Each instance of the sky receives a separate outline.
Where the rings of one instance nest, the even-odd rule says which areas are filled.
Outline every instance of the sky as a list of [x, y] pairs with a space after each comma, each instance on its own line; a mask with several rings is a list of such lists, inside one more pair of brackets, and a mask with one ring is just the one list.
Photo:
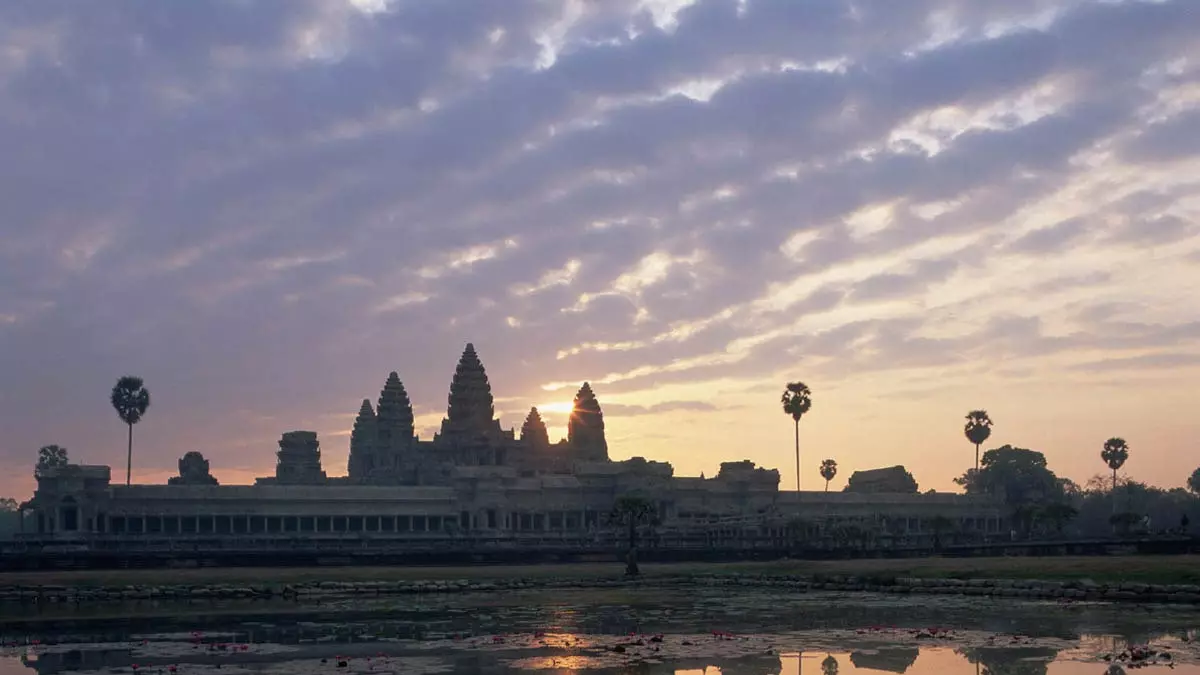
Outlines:
[[503, 427], [517, 427], [536, 404], [559, 439], [575, 389], [590, 380], [604, 411], [611, 456], [671, 461], [677, 475], [714, 475], [722, 461], [747, 459], [781, 471], [783, 488], [795, 485], [793, 426], [778, 404], [786, 382], [801, 380], [813, 390], [813, 408], [800, 424], [803, 486], [820, 490], [819, 461], [838, 461], [837, 490], [854, 470], [904, 463], [924, 489], [950, 490], [975, 456], [962, 431], [967, 410], [986, 408], [997, 425], [985, 449], [1008, 443], [1045, 452], [1052, 469], [1081, 483], [1105, 469], [1098, 452], [1111, 435], [1129, 441], [1131, 478], [1179, 487], [1200, 462], [1195, 406], [1200, 346], [1200, 20], [1193, 0], [695, 0], [214, 0], [205, 2], [27, 0], [0, 4], [0, 494], [28, 497], [38, 447], [63, 444], [74, 461], [124, 468], [126, 430], [107, 402], [111, 385], [126, 373], [144, 377], [153, 405], [134, 431], [134, 481], [165, 482], [184, 452], [201, 450], [223, 484], [273, 474], [279, 434], [296, 428], [318, 431], [327, 473], [344, 476], [350, 428], [363, 398], [376, 399], [389, 371], [398, 371], [413, 401], [419, 435], [428, 439], [444, 415], [449, 382], [464, 345], [473, 341], [487, 369]]

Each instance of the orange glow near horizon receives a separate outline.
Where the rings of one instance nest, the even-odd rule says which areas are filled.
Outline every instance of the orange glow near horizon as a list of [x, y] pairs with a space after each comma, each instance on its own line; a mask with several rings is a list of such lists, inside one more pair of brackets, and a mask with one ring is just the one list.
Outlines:
[[569, 414], [574, 410], [574, 406], [573, 402], [563, 402], [560, 401], [537, 404], [535, 406], [540, 413]]

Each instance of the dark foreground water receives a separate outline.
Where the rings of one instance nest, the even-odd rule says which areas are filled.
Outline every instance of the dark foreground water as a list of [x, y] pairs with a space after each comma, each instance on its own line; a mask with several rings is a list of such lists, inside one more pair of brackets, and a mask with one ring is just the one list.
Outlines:
[[23, 673], [138, 673], [248, 675], [305, 675], [311, 673], [634, 673], [852, 675], [861, 673], [1062, 675], [1080, 673], [1092, 675], [1130, 671], [1200, 675], [1200, 613], [1193, 608], [1008, 600], [972, 597], [807, 593], [737, 587], [664, 591], [648, 588], [349, 598], [311, 602], [151, 602], [83, 607], [0, 607], [0, 675]]

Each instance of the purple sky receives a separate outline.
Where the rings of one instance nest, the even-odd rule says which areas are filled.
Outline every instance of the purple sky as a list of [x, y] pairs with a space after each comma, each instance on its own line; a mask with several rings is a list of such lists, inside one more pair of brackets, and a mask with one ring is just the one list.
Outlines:
[[820, 458], [839, 460], [838, 488], [854, 469], [904, 462], [925, 488], [949, 489], [974, 454], [960, 432], [967, 409], [986, 407], [998, 422], [993, 441], [1044, 450], [1058, 472], [1081, 481], [1104, 469], [1097, 455], [1105, 438], [1121, 434], [1132, 446], [1131, 477], [1178, 486], [1200, 461], [1193, 413], [1200, 353], [1200, 16], [1193, 1], [971, 0], [441, 0], [214, 0], [205, 2], [20, 0], [0, 3], [0, 452], [5, 494], [27, 497], [37, 447], [61, 443], [77, 461], [123, 466], [125, 431], [107, 403], [109, 387], [124, 373], [144, 376], [154, 404], [135, 432], [135, 480], [163, 481], [186, 450], [202, 450], [224, 483], [272, 473], [278, 434], [296, 428], [320, 432], [327, 471], [343, 474], [352, 417], [396, 369], [412, 396], [423, 437], [441, 420], [452, 370], [465, 342], [473, 340], [490, 376], [504, 426], [518, 426], [530, 405], [540, 405], [557, 439], [576, 386], [590, 379], [605, 410], [613, 457], [641, 455], [674, 462], [678, 474], [714, 473], [721, 460], [748, 458], [792, 475], [792, 426], [777, 404], [784, 382], [800, 378], [814, 389], [815, 408], [802, 425], [805, 484], [817, 488]]

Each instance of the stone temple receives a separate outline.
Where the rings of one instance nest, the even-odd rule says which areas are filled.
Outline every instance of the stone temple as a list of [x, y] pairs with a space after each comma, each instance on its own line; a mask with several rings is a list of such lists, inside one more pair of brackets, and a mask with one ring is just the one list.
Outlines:
[[[450, 387], [447, 411], [439, 432], [430, 440], [421, 440], [414, 435], [414, 416], [410, 399], [396, 371], [389, 375], [374, 407], [368, 399], [363, 399], [351, 435], [348, 475], [343, 484], [409, 486], [432, 485], [452, 485], [465, 467], [509, 468], [514, 476], [565, 475], [578, 463], [609, 463], [602, 410], [588, 382], [583, 384], [575, 398], [568, 426], [568, 439], [551, 445], [547, 430], [536, 408], [531, 409], [518, 434], [502, 428], [495, 414], [492, 391], [485, 369], [471, 343], [467, 345], [457, 366]], [[315, 435], [297, 431], [283, 438], [276, 477], [260, 479], [257, 484], [330, 483], [319, 471], [319, 452]], [[475, 471], [479, 475], [505, 475], [505, 471]]]
[[956, 494], [919, 493], [911, 476], [900, 466], [850, 479], [870, 489], [837, 492], [780, 492], [780, 472], [745, 461], [725, 462], [715, 477], [676, 477], [670, 464], [638, 458], [611, 460], [601, 405], [589, 383], [583, 383], [575, 397], [566, 439], [552, 443], [536, 407], [530, 410], [518, 432], [500, 426], [487, 373], [472, 343], [466, 345], [451, 381], [445, 418], [431, 440], [416, 437], [411, 399], [397, 373], [389, 374], [375, 403], [363, 399], [350, 436], [347, 476], [329, 477], [324, 467], [316, 432], [288, 431], [279, 439], [275, 475], [257, 479], [254, 485], [218, 485], [201, 453], [189, 452], [179, 462], [180, 473], [165, 485], [113, 485], [109, 466], [68, 465], [40, 471], [34, 496], [20, 507], [33, 515], [25, 535], [51, 541], [122, 545], [153, 540], [252, 538], [256, 541], [337, 540], [372, 538], [398, 543], [471, 537], [492, 541], [585, 541], [610, 528], [606, 516], [623, 495], [639, 495], [656, 505], [658, 531], [707, 546], [722, 539], [803, 534], [814, 536], [850, 529], [899, 538], [918, 538], [951, 521], [958, 530], [986, 536], [1007, 532], [1000, 503]]

